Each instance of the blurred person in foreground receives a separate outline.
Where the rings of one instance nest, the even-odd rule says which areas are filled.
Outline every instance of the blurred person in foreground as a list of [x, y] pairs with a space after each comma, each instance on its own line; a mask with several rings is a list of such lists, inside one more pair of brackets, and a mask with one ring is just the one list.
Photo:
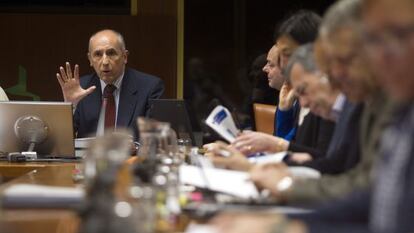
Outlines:
[[[233, 215], [231, 219], [248, 219], [249, 227], [256, 229], [256, 232], [345, 232], [397, 233], [414, 232], [414, 186], [412, 181], [414, 177], [414, 145], [412, 141], [414, 137], [414, 76], [414, 66], [411, 64], [414, 58], [414, 2], [410, 0], [365, 0], [363, 6], [364, 35], [363, 40], [364, 50], [359, 51], [366, 54], [372, 70], [374, 70], [382, 87], [395, 101], [397, 106], [393, 114], [392, 123], [384, 132], [381, 138], [379, 158], [376, 162], [373, 174], [373, 183], [371, 187], [325, 206], [315, 213], [304, 217], [302, 223], [294, 222], [292, 225], [280, 216], [275, 216], [272, 224], [269, 216], [261, 220], [257, 217], [244, 215], [239, 218]], [[215, 220], [221, 232], [232, 232], [232, 223], [228, 221], [224, 224], [231, 227], [225, 227], [220, 218]], [[242, 222], [238, 222], [238, 229], [244, 229]], [[293, 231], [290, 227], [297, 227]], [[228, 219], [228, 215], [223, 217]]]
[[[352, 103], [361, 103], [360, 110], [355, 109], [354, 120], [342, 130], [342, 136], [349, 139], [334, 155], [336, 160], [328, 160], [323, 163], [315, 164], [329, 173], [338, 174], [331, 176], [324, 176], [317, 180], [293, 180], [291, 188], [281, 193], [274, 190], [275, 185], [283, 178], [277, 174], [286, 174], [286, 168], [271, 169], [271, 166], [255, 169], [253, 176], [258, 185], [273, 190], [275, 196], [290, 202], [304, 202], [323, 201], [344, 196], [355, 190], [366, 188], [369, 184], [372, 165], [377, 157], [380, 138], [384, 129], [389, 123], [393, 106], [392, 102], [383, 92], [373, 72], [369, 67], [368, 60], [365, 53], [360, 53], [363, 41], [359, 33], [359, 27], [361, 23], [361, 16], [362, 0], [345, 0], [337, 3], [330, 8], [324, 18], [321, 28], [319, 41], [323, 55], [325, 59], [321, 67], [326, 67], [326, 72], [330, 73], [330, 79], [334, 82]], [[338, 170], [340, 163], [344, 163], [342, 169]]]
[[[291, 188], [283, 193], [273, 192], [275, 196], [290, 202], [304, 202], [325, 201], [331, 198], [343, 197], [354, 190], [363, 188], [368, 186], [371, 167], [378, 151], [378, 143], [381, 133], [389, 122], [390, 114], [392, 107], [391, 101], [385, 97], [371, 71], [367, 69], [368, 65], [365, 57], [358, 53], [349, 59], [350, 55], [360, 50], [361, 38], [355, 32], [360, 22], [361, 0], [350, 0], [341, 2], [331, 7], [324, 19], [321, 29], [321, 35], [316, 46], [319, 57], [326, 56], [322, 66], [330, 67], [326, 72], [331, 73], [331, 82], [335, 83], [346, 95], [348, 99], [358, 105], [347, 104], [337, 127], [326, 158], [304, 163], [301, 165], [313, 167], [323, 173], [339, 175], [325, 176], [317, 180], [302, 180], [294, 179]], [[254, 171], [255, 180], [259, 186], [272, 190], [283, 177], [277, 173], [288, 174], [286, 167], [279, 165], [273, 169], [268, 165], [264, 167], [256, 167]], [[344, 57], [348, 57], [348, 62], [344, 62]]]

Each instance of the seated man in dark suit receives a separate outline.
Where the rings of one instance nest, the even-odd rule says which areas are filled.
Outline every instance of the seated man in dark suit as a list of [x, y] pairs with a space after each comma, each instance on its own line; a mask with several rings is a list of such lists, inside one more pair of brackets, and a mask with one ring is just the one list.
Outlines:
[[95, 73], [79, 78], [79, 66], [75, 65], [73, 73], [68, 61], [65, 68], [60, 66], [57, 78], [62, 89], [65, 102], [72, 102], [76, 109], [74, 115], [74, 125], [77, 138], [84, 137], [96, 134], [101, 135], [108, 128], [126, 127], [132, 129], [136, 140], [138, 132], [136, 124], [136, 118], [140, 116], [145, 116], [149, 108], [148, 99], [158, 98], [163, 94], [164, 88], [162, 80], [156, 77], [138, 71], [130, 68], [126, 68], [128, 53], [126, 49], [124, 40], [121, 34], [112, 30], [102, 30], [91, 36], [89, 43], [88, 57], [90, 64], [94, 69]]

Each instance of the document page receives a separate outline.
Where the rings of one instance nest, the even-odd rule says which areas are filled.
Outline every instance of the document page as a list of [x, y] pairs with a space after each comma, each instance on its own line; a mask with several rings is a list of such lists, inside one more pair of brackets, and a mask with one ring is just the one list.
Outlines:
[[206, 120], [206, 124], [212, 128], [214, 130], [221, 136], [230, 143], [234, 141], [239, 131], [236, 126], [231, 114], [228, 110], [228, 109], [220, 105], [219, 105], [212, 111]]
[[211, 168], [204, 168], [202, 169], [199, 167], [187, 165], [181, 165], [180, 168], [180, 179], [181, 183], [186, 184], [192, 185], [203, 188], [232, 195], [238, 197], [247, 199], [259, 197], [259, 193], [255, 186], [249, 179], [249, 174], [245, 172], [227, 170], [223, 169]]

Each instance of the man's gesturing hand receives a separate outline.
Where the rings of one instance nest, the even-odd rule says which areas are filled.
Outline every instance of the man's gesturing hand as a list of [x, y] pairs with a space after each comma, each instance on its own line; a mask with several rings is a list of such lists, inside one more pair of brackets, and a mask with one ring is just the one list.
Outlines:
[[83, 98], [91, 93], [95, 90], [96, 86], [89, 87], [89, 88], [85, 90], [80, 86], [79, 77], [79, 66], [75, 65], [73, 74], [69, 62], [66, 62], [66, 70], [62, 65], [59, 69], [60, 73], [56, 73], [57, 79], [61, 87], [65, 103], [66, 102], [70, 102], [74, 104], [75, 105]]

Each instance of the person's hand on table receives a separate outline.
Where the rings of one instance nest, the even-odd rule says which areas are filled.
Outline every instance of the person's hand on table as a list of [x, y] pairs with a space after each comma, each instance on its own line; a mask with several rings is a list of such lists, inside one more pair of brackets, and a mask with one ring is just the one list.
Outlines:
[[290, 84], [284, 83], [281, 88], [279, 95], [279, 101], [278, 108], [283, 111], [286, 111], [292, 108], [293, 106], [294, 101], [296, 98], [295, 92], [294, 91]]
[[65, 67], [59, 67], [59, 73], [56, 74], [59, 83], [61, 87], [65, 103], [66, 102], [70, 102], [76, 106], [78, 102], [86, 96], [93, 92], [96, 88], [96, 86], [92, 86], [85, 90], [80, 86], [79, 77], [79, 66], [75, 65], [73, 73], [69, 62], [66, 62]]
[[264, 133], [259, 132], [247, 131], [243, 131], [236, 139], [231, 145], [236, 149], [246, 155], [249, 155], [261, 152], [267, 152], [272, 153], [284, 151], [288, 151], [289, 143], [287, 140]]
[[219, 215], [211, 220], [209, 224], [211, 224], [218, 233], [269, 233], [273, 232], [296, 233], [303, 233], [307, 232], [305, 226], [301, 223], [294, 221], [290, 221], [282, 215], [278, 214], [256, 213], [239, 213], [224, 213]]
[[294, 180], [292, 176], [289, 171], [288, 167], [283, 163], [269, 163], [267, 164], [257, 165], [253, 167], [250, 171], [250, 178], [259, 189], [266, 189], [270, 191], [273, 197], [277, 198], [279, 200], [283, 201], [290, 190], [290, 189], [293, 184]]
[[293, 153], [289, 155], [289, 160], [292, 161], [293, 161], [299, 164], [304, 164], [302, 163], [308, 162], [313, 160], [313, 157], [308, 153]]
[[223, 142], [218, 141], [218, 142], [207, 144], [202, 147], [206, 150], [205, 155], [212, 161], [215, 166], [233, 170], [247, 171], [253, 166], [247, 159], [244, 155], [237, 150], [231, 146]]

